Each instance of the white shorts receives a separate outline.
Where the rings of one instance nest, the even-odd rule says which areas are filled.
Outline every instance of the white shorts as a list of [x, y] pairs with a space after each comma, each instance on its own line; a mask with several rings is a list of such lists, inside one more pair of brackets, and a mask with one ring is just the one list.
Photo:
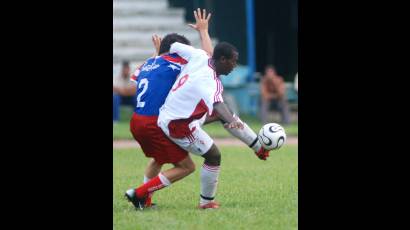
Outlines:
[[195, 126], [195, 130], [193, 131], [191, 136], [182, 138], [176, 138], [170, 137], [170, 132], [168, 127], [169, 121], [162, 122], [158, 121], [158, 125], [168, 137], [171, 140], [185, 150], [193, 154], [201, 156], [207, 152], [212, 146], [214, 142], [211, 138], [201, 127], [205, 120], [206, 116], [205, 116], [199, 120], [193, 120], [189, 125], [190, 131]]

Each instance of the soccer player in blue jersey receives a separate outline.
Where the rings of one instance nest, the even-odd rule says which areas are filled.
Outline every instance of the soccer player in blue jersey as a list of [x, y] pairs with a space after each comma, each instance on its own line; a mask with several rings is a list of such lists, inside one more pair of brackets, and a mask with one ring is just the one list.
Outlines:
[[[148, 163], [144, 177], [144, 185], [136, 189], [131, 189], [127, 191], [126, 196], [136, 207], [141, 209], [152, 205], [151, 199], [153, 190], [157, 190], [185, 177], [195, 170], [195, 166], [187, 151], [181, 148], [169, 139], [157, 125], [157, 118], [159, 114], [159, 109], [163, 104], [181, 69], [187, 62], [176, 54], [168, 54], [170, 47], [174, 42], [178, 42], [189, 45], [191, 43], [184, 36], [176, 34], [168, 34], [161, 40], [154, 35], [153, 40], [155, 47], [160, 43], [157, 56], [147, 59], [145, 63], [136, 70], [131, 79], [136, 83], [126, 93], [137, 93], [137, 105], [134, 111], [130, 124], [131, 133], [135, 139], [140, 145], [144, 153], [147, 157], [154, 158]], [[208, 32], [208, 24], [211, 14], [206, 15], [205, 9], [203, 15], [199, 9], [195, 11], [196, 25], [190, 24], [190, 26], [198, 31], [200, 35], [202, 48], [208, 52], [212, 52], [212, 47], [210, 38]], [[148, 193], [143, 202], [138, 202], [134, 199], [136, 195], [145, 194]], [[163, 164], [170, 163], [174, 165], [173, 168], [160, 172]]]

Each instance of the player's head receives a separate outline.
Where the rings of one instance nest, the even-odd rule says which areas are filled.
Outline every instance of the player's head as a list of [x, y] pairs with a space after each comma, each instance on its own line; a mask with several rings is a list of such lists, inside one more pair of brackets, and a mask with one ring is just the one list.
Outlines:
[[269, 66], [268, 64], [265, 68], [265, 75], [272, 76], [276, 76], [277, 74], [276, 69], [274, 65], [269, 64]]
[[164, 53], [169, 52], [172, 43], [177, 42], [188, 45], [191, 45], [190, 41], [185, 37], [176, 33], [170, 33], [172, 34], [167, 34], [161, 41], [159, 52], [159, 54], [163, 54]]
[[238, 55], [239, 55], [237, 49], [232, 45], [226, 42], [220, 42], [220, 43], [216, 45], [214, 49], [212, 58], [214, 61], [215, 71], [216, 69], [217, 74], [221, 74], [226, 75], [230, 73], [236, 66], [237, 65]]
[[130, 72], [130, 70], [129, 61], [125, 60], [123, 60], [122, 63], [122, 68], [121, 73], [122, 71], [122, 76], [127, 77], [128, 77], [128, 76]]

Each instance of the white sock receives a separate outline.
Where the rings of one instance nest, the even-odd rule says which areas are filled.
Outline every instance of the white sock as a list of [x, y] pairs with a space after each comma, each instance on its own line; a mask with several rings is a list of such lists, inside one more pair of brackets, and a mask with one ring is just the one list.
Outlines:
[[210, 202], [214, 199], [216, 193], [220, 168], [220, 166], [209, 166], [204, 163], [201, 169], [201, 190], [200, 203], [201, 205], [206, 204]]
[[249, 126], [238, 117], [235, 115], [233, 116], [243, 123], [244, 127], [243, 129], [233, 129], [225, 128], [229, 133], [240, 140], [255, 151], [256, 153], [261, 148], [261, 144], [260, 143], [258, 140], [257, 135]]
[[143, 183], [145, 184], [146, 183], [150, 180], [152, 179], [150, 178], [149, 178], [144, 175]]
[[160, 181], [161, 179], [162, 184], [166, 186], [172, 185], [171, 184], [171, 182], [167, 179], [169, 178], [167, 178], [161, 173], [158, 174]]

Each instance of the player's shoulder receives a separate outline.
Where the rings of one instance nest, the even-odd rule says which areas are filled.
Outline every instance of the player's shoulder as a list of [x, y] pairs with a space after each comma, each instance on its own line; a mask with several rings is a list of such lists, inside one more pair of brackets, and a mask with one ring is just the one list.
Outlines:
[[192, 58], [204, 60], [209, 58], [209, 56], [207, 52], [201, 49], [197, 49], [195, 48], [191, 55]]
[[184, 65], [188, 63], [188, 61], [183, 58], [176, 53], [171, 53], [162, 55], [161, 56], [160, 58], [165, 61], [170, 63], [180, 65]]
[[147, 63], [148, 59], [142, 62], [136, 63], [135, 64], [135, 69], [131, 77], [132, 82], [133, 81], [136, 81], [138, 78], [141, 72], [141, 70], [146, 63]]
[[213, 65], [212, 64], [212, 57], [211, 59], [208, 55], [205, 61], [206, 63], [206, 68], [204, 68], [209, 74], [213, 74], [211, 75], [216, 78], [217, 74], [216, 75], [216, 71]]
[[152, 63], [154, 61], [155, 57], [151, 57], [147, 59], [146, 60], [139, 64], [138, 65], [139, 68], [141, 68], [146, 65]]

